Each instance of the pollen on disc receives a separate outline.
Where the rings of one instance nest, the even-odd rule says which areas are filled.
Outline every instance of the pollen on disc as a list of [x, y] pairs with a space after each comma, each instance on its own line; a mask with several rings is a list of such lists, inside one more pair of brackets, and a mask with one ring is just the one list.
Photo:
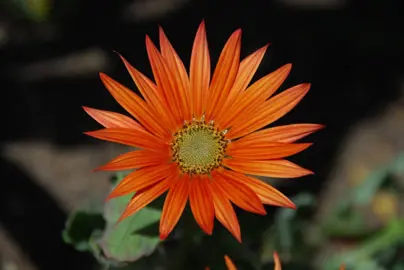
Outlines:
[[172, 145], [173, 160], [178, 164], [182, 172], [194, 174], [206, 174], [220, 166], [224, 157], [227, 141], [224, 136], [224, 134], [214, 127], [213, 123], [207, 124], [202, 120], [200, 121], [194, 121], [189, 124], [184, 124], [183, 128], [174, 134], [174, 139]]

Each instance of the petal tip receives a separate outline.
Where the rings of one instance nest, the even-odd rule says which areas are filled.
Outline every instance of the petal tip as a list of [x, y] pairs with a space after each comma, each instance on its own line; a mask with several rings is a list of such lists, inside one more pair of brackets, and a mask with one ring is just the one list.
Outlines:
[[240, 28], [234, 31], [233, 35], [236, 39], [237, 41], [241, 39], [242, 31], [242, 29]]
[[267, 212], [264, 207], [258, 212], [256, 213], [263, 216], [267, 215]]
[[122, 214], [116, 223], [116, 225], [120, 223], [122, 221], [128, 217], [130, 216], [123, 214]]
[[105, 82], [109, 79], [109, 76], [102, 72], [99, 72], [99, 76], [102, 81]]
[[103, 171], [104, 170], [104, 166], [101, 166], [97, 167], [91, 170], [91, 172], [96, 172]]
[[146, 45], [153, 43], [152, 42], [149, 36], [148, 36], [146, 33], [145, 38]]
[[294, 203], [291, 201], [289, 201], [287, 205], [286, 206], [286, 207], [291, 209], [296, 210], [297, 208], [295, 204], [296, 203]]
[[306, 169], [306, 175], [314, 175], [315, 173], [313, 171], [309, 170]]
[[168, 234], [169, 233], [160, 233], [160, 236], [159, 237], [161, 241], [163, 241], [167, 238]]
[[162, 39], [166, 39], [166, 36], [164, 31], [161, 25], [158, 25], [159, 32], [159, 36], [160, 40]]
[[206, 25], [205, 20], [206, 19], [202, 19], [201, 23], [199, 25], [199, 29], [203, 28], [204, 30], [205, 28], [205, 23]]
[[87, 132], [83, 132], [83, 134], [88, 136], [92, 136], [93, 132], [94, 131], [85, 131]]

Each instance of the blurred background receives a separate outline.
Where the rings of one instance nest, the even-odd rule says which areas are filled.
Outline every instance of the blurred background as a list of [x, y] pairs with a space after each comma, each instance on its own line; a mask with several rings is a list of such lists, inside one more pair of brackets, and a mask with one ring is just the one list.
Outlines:
[[[352, 269], [374, 270], [381, 269], [404, 270], [404, 2], [400, 0], [265, 0], [236, 1], [160, 0], [56, 0], [0, 0], [0, 88], [2, 92], [0, 111], [4, 123], [0, 138], [0, 270], [111, 269], [202, 269], [210, 264], [214, 269], [224, 269], [223, 254], [229, 254], [241, 269], [273, 269], [272, 252], [278, 250], [286, 269], [336, 269], [342, 260]], [[240, 245], [217, 223], [213, 237], [204, 237], [190, 218], [184, 217], [171, 238], [136, 257], [128, 258], [132, 263], [116, 263], [116, 258], [105, 259], [102, 251], [75, 238], [72, 228], [72, 213], [78, 209], [91, 221], [80, 225], [79, 232], [92, 231], [104, 197], [111, 188], [110, 173], [93, 173], [92, 169], [106, 162], [126, 149], [121, 146], [88, 138], [81, 132], [100, 128], [82, 109], [82, 105], [123, 112], [101, 84], [97, 72], [102, 71], [135, 90], [133, 83], [113, 50], [118, 51], [140, 70], [151, 77], [144, 41], [146, 33], [157, 43], [158, 25], [162, 26], [180, 56], [188, 67], [194, 35], [203, 17], [205, 19], [212, 60], [215, 64], [226, 40], [235, 29], [243, 28], [242, 51], [243, 57], [267, 43], [272, 43], [255, 78], [260, 77], [289, 62], [293, 63], [293, 69], [282, 89], [304, 82], [312, 82], [311, 91], [295, 109], [274, 124], [285, 124], [301, 122], [326, 124], [327, 128], [308, 138], [315, 145], [291, 159], [316, 173], [312, 176], [296, 179], [265, 179], [293, 198], [299, 208], [296, 212], [267, 206], [268, 216], [262, 217], [238, 210], [244, 245]], [[158, 229], [151, 229], [153, 235]]]

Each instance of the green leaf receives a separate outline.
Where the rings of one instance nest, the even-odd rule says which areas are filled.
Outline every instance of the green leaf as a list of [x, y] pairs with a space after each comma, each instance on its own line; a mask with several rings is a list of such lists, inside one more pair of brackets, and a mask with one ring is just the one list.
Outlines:
[[90, 251], [91, 249], [89, 242], [94, 231], [98, 230], [102, 230], [105, 226], [105, 222], [101, 214], [97, 213], [91, 213], [81, 210], [79, 210], [72, 213], [69, 217], [66, 223], [65, 228], [62, 233], [62, 237], [65, 242], [74, 246], [77, 250], [82, 251]]
[[156, 248], [160, 241], [157, 228], [155, 230], [155, 234], [149, 234], [143, 231], [155, 224], [160, 218], [161, 210], [146, 207], [135, 214], [125, 219], [118, 223], [117, 222], [133, 194], [129, 195], [123, 196], [111, 200], [105, 204], [104, 218], [107, 222], [107, 228], [104, 235], [99, 243], [106, 257], [121, 262], [133, 262], [144, 256], [150, 255]]

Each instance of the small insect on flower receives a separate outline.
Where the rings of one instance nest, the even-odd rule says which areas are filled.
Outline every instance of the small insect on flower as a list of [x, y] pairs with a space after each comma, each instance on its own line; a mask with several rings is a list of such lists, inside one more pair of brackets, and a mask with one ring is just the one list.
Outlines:
[[302, 177], [312, 172], [284, 159], [309, 147], [311, 143], [296, 143], [297, 140], [323, 127], [317, 124], [295, 124], [262, 129], [290, 111], [308, 92], [311, 84], [305, 83], [294, 86], [273, 97], [274, 93], [287, 77], [291, 69], [291, 64], [285, 65], [250, 85], [252, 79], [268, 46], [263, 47], [240, 61], [241, 30], [236, 30], [226, 43], [211, 78], [211, 65], [204, 23], [202, 21], [197, 32], [192, 51], [189, 74], [161, 28], [159, 33], [160, 52], [146, 35], [146, 47], [155, 81], [149, 79], [120, 56], [133, 80], [144, 99], [105, 74], [100, 74], [102, 82], [119, 104], [135, 119], [113, 112], [84, 107], [84, 111], [106, 128], [85, 133], [92, 137], [136, 147], [140, 149], [119, 156], [97, 170], [108, 170], [137, 169], [121, 181], [108, 197], [109, 199], [136, 192], [122, 215], [121, 220], [135, 213], [168, 190], [160, 221], [160, 238], [165, 239], [178, 222], [189, 198], [191, 209], [196, 221], [204, 232], [211, 235], [215, 217], [241, 242], [240, 228], [232, 203], [247, 211], [263, 215], [267, 214], [263, 204], [294, 208], [294, 204], [278, 190], [250, 175], [284, 178]]

